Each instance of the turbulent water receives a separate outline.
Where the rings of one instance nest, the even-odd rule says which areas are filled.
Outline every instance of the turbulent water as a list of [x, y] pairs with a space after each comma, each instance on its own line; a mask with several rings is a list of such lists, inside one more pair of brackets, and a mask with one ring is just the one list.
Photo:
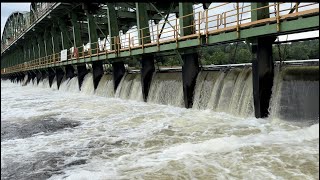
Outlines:
[[134, 74], [125, 74], [120, 83], [118, 88], [117, 89], [115, 96], [124, 99], [128, 99], [132, 100], [143, 101], [142, 89], [141, 84], [141, 75], [136, 73]]
[[[92, 87], [92, 75], [88, 74], [84, 79], [82, 93], [79, 90], [77, 77], [63, 81], [58, 91], [55, 87], [55, 81], [50, 89], [48, 79], [41, 80], [38, 85], [31, 82], [25, 86], [7, 81], [1, 81], [1, 179], [72, 179], [76, 180], [115, 179], [255, 179], [319, 179], [319, 113], [313, 109], [299, 115], [300, 123], [280, 119], [290, 119], [287, 114], [291, 109], [283, 110], [287, 103], [297, 103], [296, 108], [307, 101], [293, 100], [292, 96], [303, 94], [310, 99], [317, 94], [318, 81], [303, 81], [277, 74], [272, 97], [272, 115], [266, 119], [255, 119], [252, 114], [252, 99], [248, 94], [252, 93], [251, 68], [235, 69], [224, 72], [217, 71], [211, 72], [202, 71], [197, 80], [194, 108], [188, 109], [175, 106], [183, 106], [183, 95], [181, 73], [155, 73], [152, 81], [148, 102], [141, 102], [141, 94], [135, 89], [142, 89], [136, 82], [140, 79], [140, 74], [128, 74], [123, 78], [118, 90], [114, 94], [112, 78], [108, 75], [103, 76], [96, 91]], [[305, 122], [300, 118], [313, 119], [313, 123]], [[292, 87], [304, 87], [300, 90], [292, 90]], [[320, 103], [314, 100], [309, 104]], [[286, 96], [282, 95], [282, 91], [286, 92]], [[236, 116], [237, 112], [243, 115]]]
[[184, 107], [183, 96], [183, 92], [182, 77], [181, 73], [177, 72], [173, 72], [169, 73], [154, 73], [150, 87], [148, 98], [148, 102], [160, 104], [171, 105], [179, 107]]
[[198, 76], [196, 85], [195, 89], [194, 102], [193, 108], [200, 109], [211, 109], [218, 112], [227, 112], [238, 116], [242, 116], [246, 117], [253, 116], [253, 109], [252, 86], [252, 75], [251, 68], [244, 68], [242, 69], [232, 69], [228, 71], [201, 71]]
[[107, 74], [103, 75], [101, 79], [100, 80], [100, 81], [96, 90], [96, 95], [107, 97], [113, 97], [114, 95], [114, 86], [113, 82], [112, 75], [108, 75]]

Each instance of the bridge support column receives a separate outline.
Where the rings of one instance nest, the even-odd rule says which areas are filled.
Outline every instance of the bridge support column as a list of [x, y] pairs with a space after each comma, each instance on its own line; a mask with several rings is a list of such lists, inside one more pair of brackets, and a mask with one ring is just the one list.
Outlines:
[[[191, 108], [193, 104], [193, 99], [194, 89], [196, 82], [197, 75], [199, 71], [198, 53], [191, 53], [189, 54], [183, 54], [182, 53], [181, 58], [183, 62], [182, 69], [183, 89], [184, 95], [184, 99], [185, 107], [187, 108]], [[180, 33], [181, 36], [184, 36], [192, 34], [196, 31], [193, 25], [194, 17], [192, 16], [186, 16], [188, 15], [192, 13], [193, 13], [193, 3], [179, 3], [179, 17], [185, 17], [179, 19]], [[187, 27], [189, 28], [184, 28]]]
[[125, 73], [125, 69], [124, 64], [123, 62], [114, 62], [113, 64], [112, 62], [113, 74], [114, 90], [115, 93], [116, 91], [116, 90], [121, 80]]
[[[268, 112], [269, 104], [272, 92], [273, 81], [274, 73], [274, 64], [272, 56], [272, 44], [276, 38], [274, 37], [260, 37], [256, 38], [252, 38], [247, 40], [252, 43], [251, 49], [252, 53], [252, 65], [253, 89], [254, 109], [256, 118], [262, 118], [268, 116]], [[254, 21], [262, 19], [269, 18], [270, 17], [269, 12], [269, 8], [264, 8], [252, 12], [251, 16], [251, 20]], [[260, 3], [252, 3], [250, 7], [253, 9], [269, 5], [267, 2], [262, 2]]]
[[19, 73], [18, 78], [18, 82], [22, 82], [24, 80], [25, 74], [23, 73]]
[[36, 73], [37, 85], [38, 85], [42, 77], [42, 73], [43, 72], [39, 71]]
[[197, 53], [194, 53], [190, 54], [185, 54], [181, 55], [183, 62], [182, 71], [183, 87], [184, 97], [185, 107], [187, 108], [191, 108], [193, 104], [193, 100], [194, 90], [196, 84], [196, 80], [199, 70], [198, 54]]
[[83, 65], [77, 65], [77, 72], [78, 78], [79, 90], [81, 90], [82, 83], [86, 74], [88, 73], [88, 71], [86, 67], [86, 64], [81, 64]]
[[147, 56], [143, 56], [142, 60], [141, 61], [142, 68], [141, 69], [141, 78], [142, 92], [144, 101], [147, 102], [148, 95], [150, 86], [152, 79], [153, 73], [155, 72], [155, 68], [153, 56], [149, 56], [151, 55]]
[[62, 68], [61, 67], [57, 67], [55, 70], [56, 74], [57, 86], [59, 90], [59, 88], [65, 73], [64, 72]]
[[18, 83], [18, 75], [16, 74], [12, 74], [12, 82], [14, 83]]
[[66, 79], [69, 79], [70, 77], [70, 79], [74, 77], [75, 75], [74, 71], [75, 73], [75, 71], [72, 65], [66, 65], [65, 68], [65, 73]]
[[31, 72], [26, 72], [27, 77], [28, 76], [27, 80], [25, 84], [28, 84], [31, 80], [31, 76], [32, 76]]
[[31, 80], [34, 84], [34, 80], [36, 77], [36, 73], [32, 71], [30, 71], [31, 76]]
[[50, 88], [51, 88], [53, 80], [54, 80], [55, 75], [56, 75], [54, 70], [51, 68], [48, 69], [49, 84]]
[[103, 69], [103, 65], [102, 61], [95, 61], [92, 63], [93, 77], [94, 89], [96, 89], [98, 85], [100, 80], [104, 73]]
[[262, 118], [268, 116], [268, 112], [269, 104], [272, 92], [273, 81], [274, 73], [274, 64], [272, 56], [272, 44], [274, 41], [274, 37], [262, 37], [257, 39], [256, 43], [252, 43], [252, 52], [253, 56], [252, 63], [253, 90], [254, 107], [255, 113], [255, 118]]
[[12, 83], [13, 83], [15, 78], [11, 73], [9, 78]]

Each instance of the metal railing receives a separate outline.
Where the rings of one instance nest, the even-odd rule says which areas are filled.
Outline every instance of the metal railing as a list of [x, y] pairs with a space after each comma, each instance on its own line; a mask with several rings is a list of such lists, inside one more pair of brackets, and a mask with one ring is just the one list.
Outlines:
[[[167, 20], [151, 26], [128, 32], [126, 34], [119, 36], [105, 38], [102, 42], [96, 42], [90, 43], [90, 48], [86, 49], [84, 46], [76, 47], [67, 50], [67, 57], [65, 61], [61, 60], [60, 53], [54, 53], [45, 57], [38, 58], [28, 62], [10, 67], [1, 70], [1, 73], [9, 73], [29, 70], [43, 67], [54, 64], [65, 62], [70, 63], [75, 60], [78, 62], [82, 59], [87, 58], [91, 59], [96, 56], [99, 57], [99, 55], [115, 53], [116, 55], [123, 51], [129, 51], [131, 56], [131, 50], [139, 48], [143, 49], [149, 46], [157, 46], [160, 52], [160, 45], [169, 42], [176, 42], [178, 49], [178, 41], [189, 39], [199, 39], [199, 46], [200, 44], [200, 36], [205, 35], [206, 43], [209, 35], [215, 34], [231, 30], [236, 31], [239, 38], [239, 32], [241, 28], [249, 27], [262, 24], [273, 23], [277, 23], [277, 30], [279, 31], [281, 20], [292, 17], [297, 17], [303, 15], [315, 13], [319, 13], [319, 3], [269, 3], [269, 5], [253, 9], [251, 8], [251, 4], [247, 5], [239, 3], [224, 3], [202, 11], [197, 12], [176, 18]], [[255, 21], [251, 21], [251, 13], [255, 11], [264, 9], [269, 8], [269, 18], [267, 18]], [[182, 19], [186, 20], [191, 17], [194, 19], [190, 26], [180, 27], [178, 22]], [[180, 33], [181, 27], [183, 30], [188, 29], [193, 33], [182, 36]], [[234, 7], [224, 12], [214, 14], [214, 12], [218, 12], [218, 9], [224, 9], [229, 6]], [[294, 12], [290, 14], [287, 13], [296, 5]], [[164, 23], [166, 24], [161, 32], [160, 29]], [[307, 9], [312, 6], [315, 5], [318, 7]], [[150, 33], [144, 34], [145, 29]], [[139, 37], [138, 32], [142, 35]]]

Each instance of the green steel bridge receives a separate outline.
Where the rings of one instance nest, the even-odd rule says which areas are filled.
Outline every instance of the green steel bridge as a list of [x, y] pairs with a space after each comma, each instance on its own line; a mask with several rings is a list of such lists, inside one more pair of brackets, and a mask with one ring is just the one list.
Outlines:
[[203, 46], [241, 41], [245, 41], [251, 44], [253, 81], [255, 112], [256, 117], [265, 117], [267, 114], [272, 84], [274, 63], [272, 59], [272, 45], [278, 36], [294, 33], [319, 30], [319, 3], [267, 3], [175, 3], [133, 3], [121, 2], [117, 3], [31, 3], [30, 12], [13, 12], [6, 22], [1, 41], [1, 77], [5, 79], [14, 79], [21, 80], [28, 74], [28, 81], [36, 77], [38, 82], [41, 78], [49, 77], [50, 87], [55, 76], [57, 78], [58, 88], [63, 77], [71, 78], [77, 75], [80, 89], [84, 77], [88, 72], [87, 65], [91, 64], [95, 89], [98, 85], [99, 81], [105, 70], [103, 66], [107, 64], [111, 64], [115, 91], [125, 71], [124, 61], [137, 60], [141, 61], [141, 80], [144, 99], [146, 101], [153, 72], [155, 72], [154, 60], [164, 55], [176, 55], [182, 63], [182, 70], [185, 108], [191, 107], [192, 103], [195, 80], [199, 71], [198, 49]]

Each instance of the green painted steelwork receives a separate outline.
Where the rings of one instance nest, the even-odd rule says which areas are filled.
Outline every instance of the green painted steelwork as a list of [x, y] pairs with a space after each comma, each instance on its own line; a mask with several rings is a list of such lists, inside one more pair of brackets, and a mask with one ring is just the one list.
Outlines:
[[[193, 3], [180, 2], [179, 5], [179, 15], [180, 35], [182, 36], [191, 35], [189, 34], [194, 34], [194, 29], [193, 24], [194, 18], [192, 12], [193, 14], [193, 6], [192, 8]], [[187, 27], [187, 26], [191, 26], [192, 27]]]
[[[138, 33], [139, 41], [139, 45], [145, 44], [151, 42], [150, 38], [150, 34], [149, 27], [147, 9], [146, 10], [147, 3], [136, 3], [136, 11], [137, 25], [137, 29], [141, 29]], [[141, 37], [144, 37], [142, 40]], [[141, 28], [145, 28], [143, 29]]]
[[61, 32], [62, 44], [62, 49], [70, 49], [71, 47], [70, 39], [67, 29], [67, 27], [63, 19], [59, 19], [59, 27]]
[[[111, 38], [110, 44], [115, 44], [115, 37], [119, 35], [119, 29], [118, 22], [115, 9], [114, 3], [107, 3], [108, 7], [108, 26], [109, 34]], [[115, 50], [115, 46], [111, 46], [111, 49], [114, 50]]]
[[[74, 46], [77, 47], [83, 46], [81, 45], [83, 44], [81, 38], [80, 25], [77, 21], [77, 16], [76, 12], [73, 12], [72, 10], [71, 15], [71, 21], [73, 28], [72, 26], [73, 34]], [[83, 50], [81, 49], [83, 48], [79, 48], [79, 51]]]
[[[119, 4], [107, 3], [108, 9], [103, 9], [101, 13], [93, 13], [84, 17], [82, 8], [73, 9], [67, 19], [65, 16], [57, 17], [59, 20], [59, 29], [57, 24], [48, 24], [42, 38], [42, 34], [39, 28], [35, 30], [37, 37], [32, 39], [31, 35], [25, 36], [25, 40], [18, 40], [17, 44], [13, 44], [2, 56], [1, 67], [8, 67], [30, 61], [39, 57], [44, 57], [52, 54], [52, 52], [59, 53], [63, 42], [64, 49], [68, 49], [73, 46], [81, 48], [77, 51], [82, 53], [83, 38], [86, 36], [81, 37], [81, 32], [85, 32], [89, 29], [91, 42], [96, 42], [99, 34], [97, 32], [100, 25], [104, 26], [108, 25], [110, 37], [119, 36], [119, 29], [122, 29], [123, 22], [130, 22], [136, 17], [137, 29], [145, 28], [138, 33], [139, 38], [145, 37], [143, 43], [140, 39], [139, 44], [144, 47], [132, 47], [129, 49], [117, 51], [113, 53], [108, 52], [102, 53], [98, 56], [87, 57], [49, 65], [42, 67], [49, 67], [60, 66], [68, 64], [78, 64], [95, 61], [103, 61], [107, 63], [118, 61], [128, 57], [137, 58], [144, 54], [155, 54], [159, 55], [171, 53], [178, 49], [182, 54], [191, 51], [195, 52], [200, 46], [241, 41], [248, 39], [254, 39], [260, 36], [274, 36], [319, 29], [319, 16], [317, 12], [310, 15], [297, 17], [291, 17], [287, 20], [282, 20], [278, 23], [274, 21], [269, 23], [262, 23], [259, 25], [254, 24], [244, 28], [240, 27], [238, 33], [235, 28], [224, 32], [217, 32], [213, 34], [193, 36], [183, 40], [174, 40], [158, 45], [156, 44], [145, 46], [146, 44], [151, 42], [150, 39], [149, 28], [148, 20], [156, 16], [165, 11], [164, 7], [161, 8], [156, 2], [154, 4], [160, 12], [152, 11], [153, 8], [146, 3], [136, 3], [129, 7], [136, 11], [125, 11], [126, 9], [119, 6]], [[193, 3], [179, 3], [179, 11], [180, 37], [195, 33], [194, 18], [199, 14], [187, 15], [193, 13]], [[268, 14], [270, 8], [265, 8], [252, 12], [251, 20], [254, 21], [270, 17]], [[8, 36], [12, 34], [9, 29], [21, 24], [21, 20], [20, 21], [8, 22], [8, 29], [6, 32]], [[268, 5], [270, 3], [252, 3], [251, 9]], [[73, 43], [68, 36], [70, 29], [70, 21], [72, 25]], [[17, 47], [22, 45], [23, 49], [19, 51]], [[103, 28], [98, 31], [104, 31], [107, 29]], [[192, 26], [184, 29], [182, 29], [186, 26]], [[115, 47], [111, 45], [111, 50]], [[62, 10], [56, 10], [57, 13]], [[80, 23], [82, 27], [80, 32]], [[135, 12], [136, 16], [132, 16]], [[113, 39], [110, 43], [114, 43]], [[93, 44], [93, 48], [97, 48]]]
[[59, 53], [61, 49], [60, 46], [60, 33], [57, 32], [57, 24], [58, 23], [54, 22], [52, 27], [51, 28], [52, 45], [53, 54], [54, 53]]
[[33, 51], [33, 55], [35, 59], [39, 58], [39, 47], [37, 41], [37, 39], [33, 38], [32, 41]]
[[269, 18], [270, 17], [269, 12], [269, 8], [264, 8], [256, 10], [253, 10], [259, 8], [266, 6], [270, 5], [269, 4], [268, 2], [260, 2], [258, 3], [251, 3], [251, 8], [253, 11], [251, 13], [251, 20], [254, 21], [261, 19]]
[[38, 43], [40, 50], [39, 48], [40, 53], [40, 57], [44, 57], [45, 55], [45, 49], [44, 40], [42, 35], [41, 35], [37, 36], [37, 38]]
[[88, 25], [89, 42], [90, 43], [96, 43], [98, 40], [97, 27], [94, 20], [93, 15], [91, 14], [86, 10], [85, 12], [87, 17]]

